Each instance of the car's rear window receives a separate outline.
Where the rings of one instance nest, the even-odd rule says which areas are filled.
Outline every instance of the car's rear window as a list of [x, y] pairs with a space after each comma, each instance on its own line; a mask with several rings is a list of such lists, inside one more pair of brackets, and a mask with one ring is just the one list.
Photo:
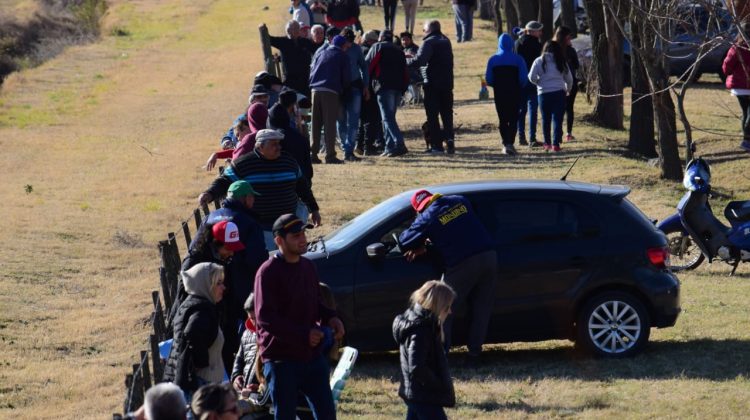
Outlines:
[[627, 199], [623, 198], [620, 202], [620, 208], [624, 210], [627, 214], [631, 216], [629, 219], [634, 223], [641, 227], [650, 231], [655, 231], [657, 230], [653, 221], [646, 216], [638, 207]]

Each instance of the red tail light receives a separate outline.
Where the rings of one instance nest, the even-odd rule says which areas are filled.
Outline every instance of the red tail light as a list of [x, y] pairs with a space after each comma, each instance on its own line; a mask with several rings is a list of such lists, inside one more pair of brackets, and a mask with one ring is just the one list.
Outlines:
[[669, 249], [665, 247], [660, 247], [658, 248], [653, 248], [647, 249], [646, 253], [649, 260], [655, 267], [662, 269], [666, 268], [669, 264], [669, 255], [670, 257]]

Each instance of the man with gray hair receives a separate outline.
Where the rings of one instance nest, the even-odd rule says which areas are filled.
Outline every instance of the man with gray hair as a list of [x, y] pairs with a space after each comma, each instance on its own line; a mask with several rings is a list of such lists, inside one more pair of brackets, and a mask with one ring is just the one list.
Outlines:
[[285, 26], [287, 37], [269, 37], [271, 46], [279, 50], [284, 71], [284, 78], [283, 83], [306, 96], [310, 97], [309, 83], [310, 67], [312, 56], [315, 51], [315, 46], [311, 40], [300, 36], [300, 23], [294, 20], [289, 20]]
[[[439, 20], [429, 20], [424, 23], [424, 33], [423, 42], [414, 57], [407, 57], [407, 66], [419, 68], [423, 79], [424, 97], [424, 104], [431, 143], [430, 153], [441, 153], [445, 151], [449, 154], [455, 153], [453, 119], [453, 91], [454, 79], [452, 46], [450, 41], [441, 31], [441, 26]], [[439, 117], [442, 121], [443, 127], [441, 131]], [[447, 148], [443, 149], [443, 140]]]
[[148, 420], [185, 420], [187, 417], [187, 403], [185, 399], [183, 391], [176, 385], [170, 382], [166, 382], [153, 385], [145, 394], [145, 398], [144, 405], [134, 412], [127, 413], [123, 419]]

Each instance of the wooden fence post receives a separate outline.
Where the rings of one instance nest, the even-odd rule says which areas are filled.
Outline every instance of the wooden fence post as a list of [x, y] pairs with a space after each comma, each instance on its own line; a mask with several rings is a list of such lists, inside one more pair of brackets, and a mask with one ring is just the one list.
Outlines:
[[159, 350], [159, 339], [152, 333], [149, 338], [152, 356], [152, 360], [153, 380], [154, 384], [160, 383], [163, 378], [163, 367], [161, 361], [161, 356]]
[[193, 213], [194, 213], [194, 217], [196, 226], [196, 234], [200, 227], [202, 219], [200, 211], [198, 208], [196, 208]]
[[[148, 355], [148, 351], [142, 351], [140, 352], [142, 363], [142, 372], [143, 380], [144, 392], [148, 390], [152, 386], [150, 370], [148, 361], [149, 361]], [[158, 355], [155, 356], [158, 357]]]
[[220, 209], [221, 207], [221, 200], [217, 198], [217, 199], [214, 200], [214, 206], [216, 210]]
[[127, 374], [125, 380], [125, 384], [126, 392], [125, 399], [123, 405], [123, 413], [127, 413], [131, 412], [131, 398], [133, 383], [133, 374]]
[[184, 237], [186, 242], [186, 250], [189, 250], [190, 244], [192, 240], [188, 223], [186, 221], [181, 223], [182, 228]]
[[132, 392], [130, 400], [130, 406], [127, 412], [134, 411], [142, 405], [144, 401], [144, 394], [143, 373], [139, 371], [141, 364], [133, 364], [132, 367], [133, 371], [132, 388]]
[[208, 216], [210, 212], [209, 208], [207, 204], [208, 203], [202, 203], [201, 206], [201, 208], [204, 214], [204, 216]]
[[270, 37], [268, 29], [264, 23], [259, 26], [260, 37], [263, 54], [264, 63], [265, 71], [274, 76], [280, 76], [276, 71], [270, 41]]

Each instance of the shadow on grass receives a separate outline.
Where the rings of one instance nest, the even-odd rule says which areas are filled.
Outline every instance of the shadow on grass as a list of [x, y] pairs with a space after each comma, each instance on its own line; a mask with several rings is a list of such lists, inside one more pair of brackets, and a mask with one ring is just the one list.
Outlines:
[[[720, 381], [750, 376], [750, 340], [720, 340], [700, 339], [688, 341], [667, 341], [651, 342], [642, 354], [632, 358], [612, 360], [592, 358], [581, 354], [571, 346], [547, 349], [511, 350], [494, 349], [484, 352], [480, 366], [466, 367], [465, 362], [465, 353], [453, 353], [449, 355], [449, 362], [454, 379], [465, 381], [477, 380], [486, 381], [524, 381], [554, 378], [561, 379], [578, 379], [588, 381], [607, 381], [621, 379], [703, 379]], [[396, 352], [361, 355], [354, 372], [354, 376], [379, 378], [385, 376], [396, 378], [400, 375], [399, 356]]]

